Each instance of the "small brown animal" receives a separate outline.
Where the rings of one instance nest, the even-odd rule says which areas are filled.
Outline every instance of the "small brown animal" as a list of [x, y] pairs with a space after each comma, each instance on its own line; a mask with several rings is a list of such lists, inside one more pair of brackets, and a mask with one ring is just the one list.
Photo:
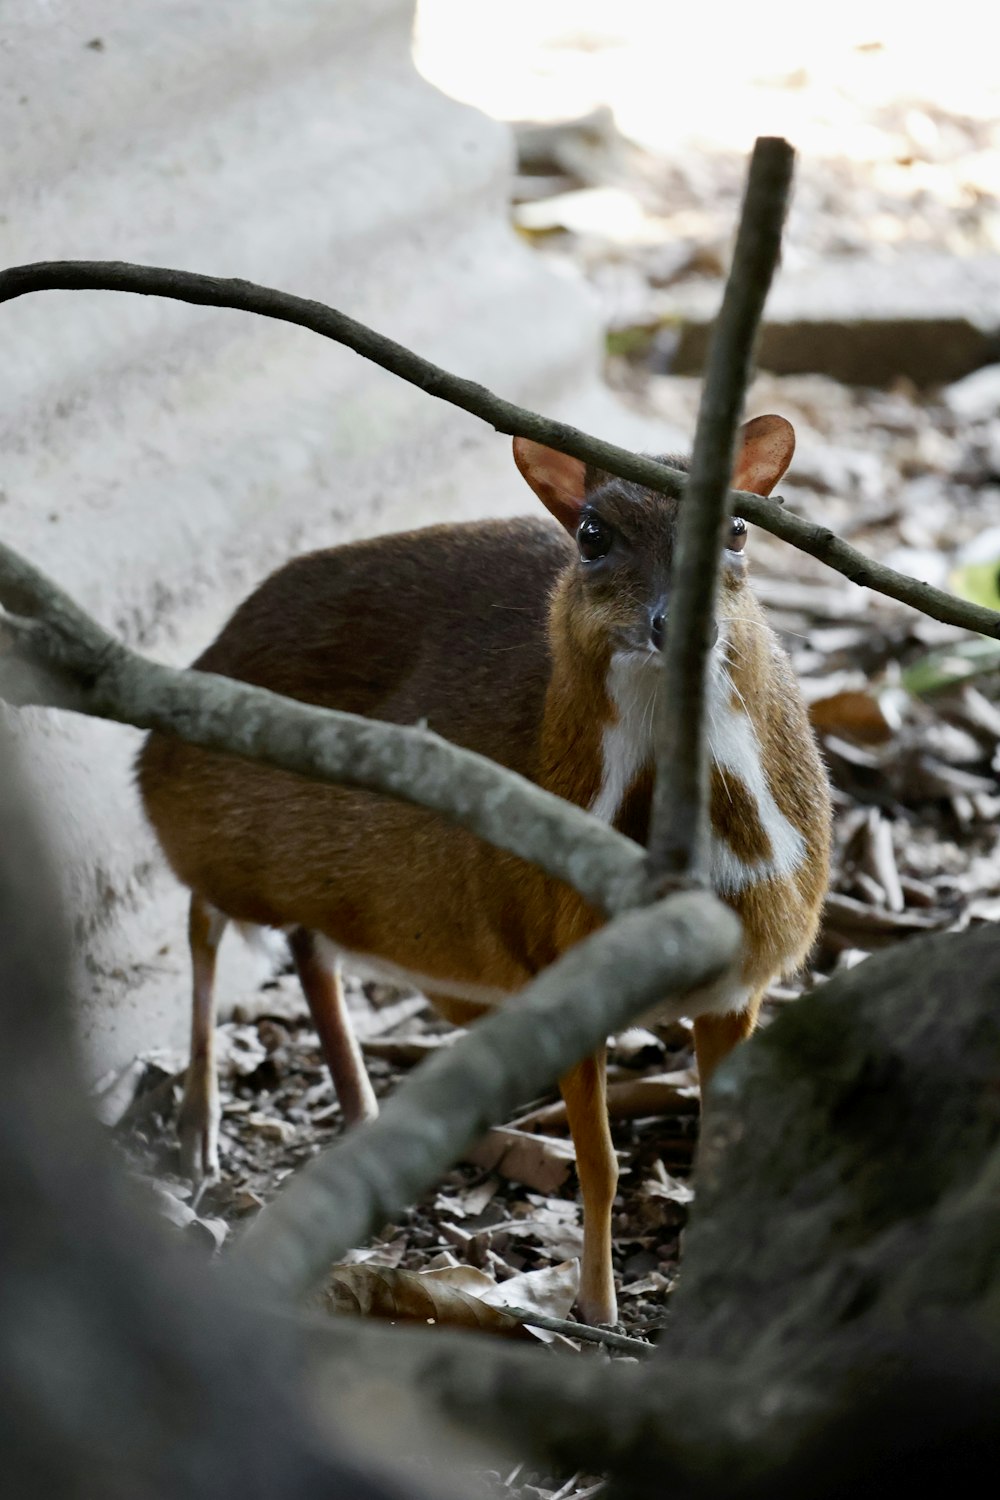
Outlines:
[[[518, 438], [513, 453], [522, 475], [562, 527], [540, 518], [443, 525], [296, 557], [262, 582], [194, 665], [304, 701], [405, 725], [424, 718], [440, 735], [506, 765], [645, 842], [653, 776], [653, 705], [659, 682], [679, 502], [586, 468], [580, 461]], [[423, 809], [377, 795], [313, 782], [152, 734], [138, 758], [144, 806], [176, 875], [191, 891], [190, 939], [194, 974], [192, 1053], [180, 1126], [185, 1160], [195, 1176], [217, 1171], [213, 979], [217, 947], [228, 920], [285, 930], [348, 1122], [374, 1115], [376, 1104], [345, 1009], [337, 962], [370, 963], [423, 989], [450, 1020], [464, 1023], [501, 1001], [600, 924], [600, 916], [569, 888]], [[746, 524], [734, 518], [725, 540], [709, 699], [713, 884], [744, 923], [745, 953], [739, 984], [694, 1025], [703, 1084], [722, 1057], [753, 1029], [764, 989], [775, 976], [799, 964], [813, 942], [827, 879], [830, 811], [827, 782], [790, 665], [746, 582]], [[609, 1237], [618, 1170], [606, 1116], [603, 1050], [561, 1079], [584, 1204], [584, 1248], [579, 1308], [587, 1320], [610, 1323], [617, 1316]], [[795, 436], [784, 418], [764, 415], [744, 426], [732, 483], [768, 494], [791, 461]]]

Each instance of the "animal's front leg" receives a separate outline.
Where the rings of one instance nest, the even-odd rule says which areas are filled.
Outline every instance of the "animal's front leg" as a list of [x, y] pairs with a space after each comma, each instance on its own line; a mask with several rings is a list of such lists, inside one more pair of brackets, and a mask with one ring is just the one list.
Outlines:
[[583, 1321], [594, 1324], [613, 1324], [617, 1322], [617, 1305], [612, 1266], [611, 1248], [612, 1210], [618, 1182], [618, 1164], [612, 1141], [606, 1101], [606, 1047], [585, 1059], [562, 1078], [559, 1086], [566, 1105], [569, 1126], [576, 1153], [577, 1170], [583, 1202], [584, 1240], [578, 1310]]

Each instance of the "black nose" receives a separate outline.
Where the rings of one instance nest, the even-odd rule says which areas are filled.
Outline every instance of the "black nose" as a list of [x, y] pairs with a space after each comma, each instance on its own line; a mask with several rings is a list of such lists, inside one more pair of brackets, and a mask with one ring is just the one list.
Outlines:
[[662, 650], [665, 632], [666, 617], [664, 610], [660, 610], [652, 615], [650, 625], [650, 637], [653, 647], [657, 650]]

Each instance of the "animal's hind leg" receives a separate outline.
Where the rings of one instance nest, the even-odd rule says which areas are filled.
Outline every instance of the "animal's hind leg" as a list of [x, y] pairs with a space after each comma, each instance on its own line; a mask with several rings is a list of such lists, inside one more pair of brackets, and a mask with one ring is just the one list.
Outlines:
[[351, 1023], [343, 993], [339, 965], [324, 954], [314, 934], [303, 928], [297, 928], [290, 937], [290, 947], [302, 987], [321, 1042], [346, 1125], [377, 1117], [378, 1106]]
[[694, 1041], [703, 1105], [706, 1087], [717, 1068], [735, 1047], [751, 1035], [755, 1027], [763, 996], [755, 996], [744, 1009], [720, 1014], [706, 1013], [694, 1019]]
[[219, 1172], [218, 1151], [219, 1104], [215, 1059], [215, 1019], [214, 986], [218, 948], [227, 924], [227, 918], [196, 894], [192, 894], [189, 913], [189, 942], [192, 965], [192, 1010], [190, 1058], [178, 1123], [182, 1172], [196, 1183], [216, 1178]]

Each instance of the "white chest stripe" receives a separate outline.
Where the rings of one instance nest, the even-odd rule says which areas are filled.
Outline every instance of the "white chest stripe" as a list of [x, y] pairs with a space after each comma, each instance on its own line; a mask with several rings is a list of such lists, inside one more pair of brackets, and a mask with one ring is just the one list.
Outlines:
[[603, 821], [610, 823], [617, 813], [628, 788], [642, 768], [651, 762], [654, 730], [654, 707], [660, 669], [656, 660], [650, 662], [632, 655], [621, 654], [612, 657], [607, 683], [608, 692], [617, 710], [618, 720], [604, 729], [602, 743], [602, 784], [589, 809]]
[[[743, 711], [733, 709], [731, 684], [721, 652], [712, 655], [708, 703], [710, 757], [715, 766], [741, 780], [754, 804], [760, 824], [772, 847], [769, 859], [748, 863], [737, 856], [725, 841], [712, 836], [711, 862], [713, 887], [721, 894], [735, 894], [749, 885], [770, 878], [787, 877], [800, 867], [806, 854], [804, 839], [778, 808], [762, 767], [759, 742], [752, 722]], [[602, 745], [603, 772], [601, 786], [589, 809], [602, 820], [610, 823], [618, 812], [629, 785], [653, 757], [654, 707], [661, 669], [657, 659], [623, 654], [612, 658], [607, 687], [619, 717], [604, 730]]]

